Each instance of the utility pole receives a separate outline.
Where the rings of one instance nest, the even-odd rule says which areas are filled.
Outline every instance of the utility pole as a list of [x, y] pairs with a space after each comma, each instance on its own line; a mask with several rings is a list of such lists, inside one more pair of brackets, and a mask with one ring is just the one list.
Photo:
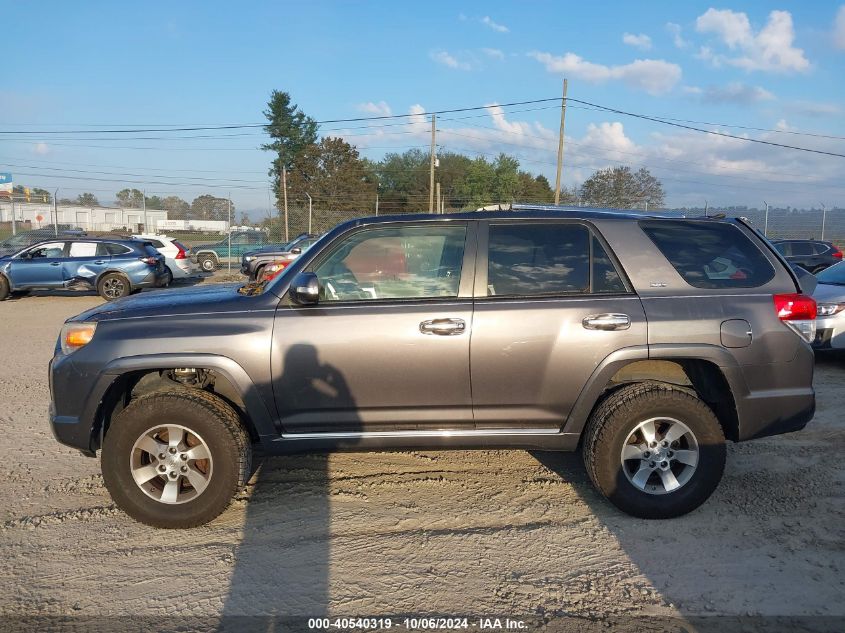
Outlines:
[[764, 224], [764, 236], [768, 238], [768, 232], [767, 234], [768, 227], [769, 205], [769, 203], [764, 200], [765, 209]]
[[437, 212], [438, 214], [442, 213], [441, 204], [441, 195], [440, 193], [441, 189], [439, 180], [436, 184], [436, 192], [437, 208]]
[[282, 175], [282, 183], [284, 206], [284, 239], [286, 243], [289, 241], [289, 230], [288, 207], [287, 199], [286, 176], [286, 166], [283, 166]]
[[149, 228], [147, 215], [146, 204], [146, 196], [145, 189], [142, 193], [142, 206], [143, 210], [144, 228], [144, 233], [149, 233]]
[[231, 274], [231, 229], [232, 222], [231, 211], [231, 196], [229, 192], [229, 196], [227, 200], [227, 205], [228, 229], [228, 253], [227, 260], [228, 274]]
[[377, 217], [379, 213], [379, 195], [380, 183], [379, 185], [378, 183], [376, 192], [375, 209], [375, 216]]
[[705, 217], [708, 217], [708, 202], [705, 198], [705, 206], [704, 213]]
[[54, 190], [53, 203], [53, 209], [52, 209], [54, 217], [53, 223], [54, 227], [54, 233], [57, 238], [58, 236], [58, 218], [57, 203], [57, 199], [58, 189]]
[[312, 197], [306, 191], [305, 194], [307, 196], [309, 205], [308, 206], [308, 233], [311, 234], [312, 232]]
[[12, 229], [12, 234], [16, 236], [16, 221], [15, 217], [14, 196], [14, 189], [10, 194], [10, 201]]
[[824, 203], [820, 203], [822, 207], [823, 213], [822, 223], [821, 234], [821, 240], [823, 241], [825, 237], [826, 212], [826, 207]]
[[435, 145], [436, 123], [436, 115], [432, 114], [431, 123], [431, 137], [430, 160], [430, 185], [429, 208], [429, 213], [434, 213], [434, 199], [435, 191], [434, 193], [435, 183]]
[[557, 206], [560, 201], [560, 197], [564, 148], [565, 121], [568, 81], [564, 77], [563, 84], [563, 95], [561, 109], [561, 117], [559, 137], [559, 142], [557, 158], [557, 167], [554, 202]]

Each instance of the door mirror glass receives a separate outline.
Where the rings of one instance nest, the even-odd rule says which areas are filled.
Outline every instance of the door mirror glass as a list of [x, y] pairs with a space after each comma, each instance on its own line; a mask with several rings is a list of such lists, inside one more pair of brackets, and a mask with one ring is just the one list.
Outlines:
[[300, 272], [294, 278], [291, 284], [289, 292], [292, 300], [299, 305], [317, 305], [319, 298], [319, 281], [317, 275], [312, 272]]
[[295, 255], [297, 255], [301, 254], [302, 250], [302, 249], [298, 247], [294, 247], [290, 252]]

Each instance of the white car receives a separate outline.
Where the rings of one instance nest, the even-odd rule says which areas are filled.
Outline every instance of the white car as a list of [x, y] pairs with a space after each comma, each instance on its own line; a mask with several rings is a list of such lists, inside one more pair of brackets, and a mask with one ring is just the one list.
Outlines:
[[165, 257], [165, 263], [170, 273], [170, 278], [165, 285], [167, 285], [174, 279], [183, 279], [197, 275], [198, 270], [196, 266], [191, 260], [189, 255], [190, 249], [186, 247], [175, 239], [166, 235], [140, 234], [131, 237], [148, 241]]
[[845, 346], [845, 262], [840, 262], [823, 270], [816, 275], [818, 284], [811, 294], [817, 303], [816, 336], [812, 346], [817, 349], [827, 349], [842, 350]]

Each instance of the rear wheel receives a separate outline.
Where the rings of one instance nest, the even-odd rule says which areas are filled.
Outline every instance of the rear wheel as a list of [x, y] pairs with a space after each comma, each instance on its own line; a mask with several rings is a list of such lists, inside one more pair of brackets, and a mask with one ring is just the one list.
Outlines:
[[590, 419], [584, 438], [583, 455], [589, 476], [598, 490], [616, 506], [631, 515], [647, 519], [670, 518], [686, 514], [701, 505], [717, 487], [724, 469], [726, 451], [724, 434], [718, 420], [709, 407], [691, 392], [666, 383], [646, 382], [620, 388], [597, 407]]
[[198, 258], [198, 262], [201, 269], [206, 272], [212, 272], [216, 270], [218, 266], [218, 262], [216, 257], [213, 255], [208, 254], [204, 255], [200, 255]]
[[5, 300], [10, 294], [10, 288], [9, 283], [6, 277], [0, 274], [0, 301]]
[[168, 287], [173, 281], [174, 277], [172, 271], [169, 267], [165, 267], [166, 269], [166, 275], [164, 280], [161, 284], [162, 287]]
[[239, 487], [245, 484], [250, 472], [251, 448], [248, 435], [234, 410], [218, 397], [192, 388], [150, 393], [135, 400], [114, 419], [104, 440], [102, 454], [102, 469], [105, 484], [116, 504], [135, 520], [155, 527], [170, 528], [190, 528], [209, 522], [225, 510]]
[[119, 273], [108, 273], [102, 277], [98, 283], [97, 289], [99, 295], [108, 301], [112, 301], [126, 296], [130, 294], [132, 290], [129, 280], [123, 275]]

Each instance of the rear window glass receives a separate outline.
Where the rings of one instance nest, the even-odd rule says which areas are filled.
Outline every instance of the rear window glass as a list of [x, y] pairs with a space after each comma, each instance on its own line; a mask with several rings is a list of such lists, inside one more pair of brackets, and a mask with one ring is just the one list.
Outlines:
[[99, 243], [97, 247], [97, 255], [100, 256], [124, 254], [130, 252], [130, 249], [122, 245], [114, 243]]
[[625, 291], [622, 281], [601, 245], [584, 225], [563, 223], [496, 224], [490, 226], [488, 262], [488, 296], [523, 296], [619, 292]]
[[774, 278], [774, 268], [756, 245], [737, 227], [726, 223], [665, 220], [639, 222], [642, 229], [687, 283], [695, 287], [705, 289], [740, 288], [759, 287]]

